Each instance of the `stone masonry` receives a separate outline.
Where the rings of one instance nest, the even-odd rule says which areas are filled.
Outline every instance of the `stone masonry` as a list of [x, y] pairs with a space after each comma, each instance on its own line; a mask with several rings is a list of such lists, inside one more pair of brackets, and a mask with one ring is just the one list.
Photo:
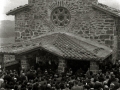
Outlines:
[[59, 58], [59, 63], [58, 68], [58, 72], [63, 73], [61, 72], [65, 72], [66, 64], [65, 60], [61, 58]]
[[117, 48], [118, 50], [117, 52], [118, 56], [117, 54], [118, 58], [117, 56], [118, 60], [120, 60], [120, 19], [118, 19], [117, 22], [117, 33], [118, 37], [116, 38], [118, 39], [117, 42], [118, 40], [117, 44]]
[[99, 66], [96, 62], [92, 61], [90, 63], [90, 71], [91, 71], [96, 74], [96, 72], [97, 74], [99, 70]]
[[[98, 42], [107, 46], [113, 49], [116, 47], [116, 42], [114, 42], [116, 34], [116, 18], [110, 15], [96, 9], [92, 7], [92, 3], [94, 2], [97, 3], [97, 0], [29, 0], [29, 5], [31, 5], [30, 11], [25, 9], [23, 11], [19, 12], [15, 15], [15, 28], [16, 36], [15, 41], [18, 42], [36, 37], [42, 34], [44, 34], [50, 32], [62, 31], [67, 32], [73, 33], [81, 36], [87, 38], [98, 41]], [[53, 10], [57, 8], [58, 7], [63, 7], [70, 11], [71, 18], [70, 22], [67, 26], [63, 27], [58, 27], [53, 24], [51, 20], [51, 14]]]

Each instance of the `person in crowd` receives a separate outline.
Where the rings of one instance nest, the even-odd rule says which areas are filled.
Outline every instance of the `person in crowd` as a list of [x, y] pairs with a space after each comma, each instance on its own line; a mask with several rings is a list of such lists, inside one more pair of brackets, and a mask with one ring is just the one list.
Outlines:
[[[104, 62], [103, 66], [101, 61], [100, 65], [102, 66], [97, 74], [95, 74], [88, 69], [88, 70], [85, 75], [84, 72], [81, 67], [77, 72], [73, 74], [73, 72], [71, 68], [69, 68], [66, 72], [62, 73], [60, 73], [51, 69], [44, 69], [44, 72], [39, 66], [36, 70], [33, 66], [28, 70], [26, 71], [22, 70], [20, 74], [15, 70], [9, 70], [3, 71], [5, 72], [1, 75], [0, 82], [0, 90], [120, 90], [120, 71], [119, 73], [120, 65], [120, 61], [114, 65], [110, 64], [111, 63], [105, 64]], [[104, 70], [106, 71], [103, 71]]]
[[75, 80], [74, 85], [71, 89], [72, 90], [83, 90], [83, 86], [82, 85], [80, 86], [78, 85], [78, 81], [76, 81]]

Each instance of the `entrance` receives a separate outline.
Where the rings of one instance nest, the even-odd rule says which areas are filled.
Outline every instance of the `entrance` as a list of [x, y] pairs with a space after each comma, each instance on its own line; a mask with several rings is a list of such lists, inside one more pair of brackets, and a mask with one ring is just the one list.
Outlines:
[[81, 60], [83, 61], [77, 60], [67, 60], [67, 64], [68, 68], [71, 68], [73, 72], [74, 75], [77, 71], [81, 69], [83, 73], [86, 73], [88, 69], [89, 67], [90, 69], [90, 61]]
[[34, 66], [34, 68], [36, 71], [39, 67], [41, 70], [41, 71], [45, 72], [43, 71], [48, 70], [48, 72], [51, 68], [52, 71], [56, 71], [58, 68], [58, 57], [50, 53], [45, 51], [46, 50], [39, 50], [34, 52], [28, 53], [28, 58], [27, 56], [28, 63], [30, 67], [33, 66]]
[[16, 70], [19, 74], [20, 70], [20, 64], [18, 64], [20, 63], [9, 66], [5, 67], [5, 70]]

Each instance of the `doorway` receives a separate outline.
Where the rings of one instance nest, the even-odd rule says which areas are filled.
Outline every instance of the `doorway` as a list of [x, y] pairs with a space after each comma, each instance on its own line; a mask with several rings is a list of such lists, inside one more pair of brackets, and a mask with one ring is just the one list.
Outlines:
[[90, 61], [80, 60], [67, 60], [67, 67], [72, 69], [74, 75], [79, 69], [80, 71], [80, 69], [84, 72], [82, 73], [86, 73], [88, 69], [89, 67], [90, 69]]
[[28, 55], [27, 59], [30, 67], [33, 66], [34, 66], [34, 68], [36, 71], [39, 67], [43, 73], [46, 69], [47, 70], [49, 71], [51, 68], [52, 71], [56, 71], [58, 67], [58, 59], [59, 61], [58, 57], [44, 50], [39, 50], [34, 52], [28, 53]]

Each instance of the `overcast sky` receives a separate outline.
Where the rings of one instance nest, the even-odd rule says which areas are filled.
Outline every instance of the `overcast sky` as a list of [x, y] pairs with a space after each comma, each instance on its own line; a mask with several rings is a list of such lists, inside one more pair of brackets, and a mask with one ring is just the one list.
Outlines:
[[[21, 5], [27, 4], [28, 2], [28, 0], [1, 0], [0, 3], [0, 20], [14, 20], [14, 17], [12, 16], [6, 16], [5, 13], [12, 9], [17, 7]], [[120, 0], [98, 0], [99, 2], [107, 5], [115, 8], [120, 9]]]

